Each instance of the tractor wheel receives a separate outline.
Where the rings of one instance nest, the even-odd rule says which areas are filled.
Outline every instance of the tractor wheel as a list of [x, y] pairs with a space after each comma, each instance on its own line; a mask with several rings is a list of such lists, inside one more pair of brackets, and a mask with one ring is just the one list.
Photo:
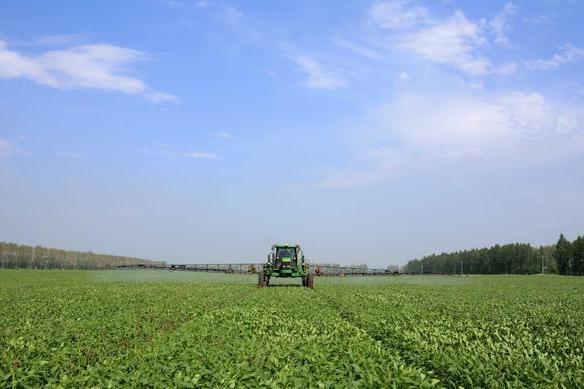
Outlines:
[[260, 271], [258, 274], [258, 282], [257, 286], [260, 287], [266, 287], [267, 285], [265, 272], [264, 271]]
[[308, 286], [306, 285], [306, 281], [307, 277], [306, 276], [302, 276], [302, 286], [304, 287]]
[[306, 284], [305, 286], [312, 289], [314, 288], [314, 275], [311, 273], [310, 273], [306, 275]]

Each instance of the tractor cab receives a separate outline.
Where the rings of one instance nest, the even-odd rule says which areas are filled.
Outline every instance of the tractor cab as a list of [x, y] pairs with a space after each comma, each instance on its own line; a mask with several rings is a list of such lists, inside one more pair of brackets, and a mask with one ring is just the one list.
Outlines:
[[274, 267], [282, 269], [288, 269], [296, 267], [298, 254], [297, 256], [297, 248], [293, 247], [276, 247], [276, 250], [274, 260]]

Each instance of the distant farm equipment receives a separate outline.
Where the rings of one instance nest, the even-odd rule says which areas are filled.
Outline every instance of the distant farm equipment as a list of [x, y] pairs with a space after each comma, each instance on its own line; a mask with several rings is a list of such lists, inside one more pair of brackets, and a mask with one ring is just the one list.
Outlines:
[[[164, 265], [144, 264], [122, 265], [115, 267], [119, 270], [158, 270], [217, 273], [234, 274], [256, 274], [263, 269], [264, 263], [251, 263], [240, 263], [204, 264], [200, 263], [196, 264], [176, 264]], [[337, 264], [323, 263], [312, 263], [307, 271], [318, 277], [339, 276], [389, 276], [402, 274], [399, 270], [397, 266], [385, 269], [375, 268], [371, 268], [364, 266], [350, 266]]]

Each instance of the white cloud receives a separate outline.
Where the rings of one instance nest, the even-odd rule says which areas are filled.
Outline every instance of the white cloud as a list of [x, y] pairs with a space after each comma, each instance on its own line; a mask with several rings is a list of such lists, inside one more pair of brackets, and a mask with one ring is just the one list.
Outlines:
[[2, 139], [0, 139], [0, 158], [6, 158], [11, 155], [12, 151], [13, 151], [14, 147], [12, 143], [6, 140]]
[[408, 73], [406, 72], [401, 72], [398, 77], [398, 80], [405, 81], [411, 80], [410, 79], [410, 77]]
[[387, 1], [374, 4], [369, 10], [369, 20], [376, 27], [382, 31], [388, 31], [386, 38], [393, 47], [407, 50], [429, 61], [451, 66], [471, 76], [480, 76], [488, 74], [507, 76], [516, 71], [516, 64], [508, 63], [498, 66], [493, 64], [489, 58], [482, 53], [489, 47], [489, 33], [491, 31], [494, 43], [503, 46], [508, 46], [509, 42], [506, 33], [509, 28], [510, 19], [516, 14], [517, 8], [512, 2], [507, 3], [499, 13], [489, 22], [483, 19], [475, 21], [468, 19], [461, 10], [457, 10], [448, 17], [438, 18], [432, 17], [426, 8], [412, 5], [404, 1]]
[[80, 40], [85, 36], [80, 34], [59, 34], [55, 35], [50, 35], [44, 36], [36, 40], [34, 44], [43, 45], [47, 45], [58, 46], [72, 43]]
[[208, 152], [194, 151], [190, 151], [192, 152], [182, 153], [179, 155], [190, 158], [197, 159], [215, 160], [219, 158], [218, 154]]
[[355, 188], [367, 186], [383, 180], [383, 177], [386, 176], [386, 172], [382, 172], [377, 170], [367, 170], [350, 168], [342, 171], [335, 171], [329, 174], [325, 174], [324, 178], [316, 183], [314, 186], [318, 188], [335, 189]]
[[451, 65], [471, 75], [482, 75], [487, 73], [491, 66], [490, 61], [476, 53], [477, 48], [485, 42], [481, 25], [468, 20], [462, 12], [457, 10], [451, 17], [429, 27], [404, 36], [399, 46], [408, 49], [421, 56], [434, 62]]
[[149, 151], [149, 153], [160, 156], [173, 159], [180, 158], [186, 158], [202, 160], [217, 160], [221, 157], [217, 154], [212, 152], [197, 150], [183, 152], [177, 151], [172, 150], [170, 145], [165, 143], [159, 143], [154, 145], [158, 150]]
[[473, 159], [482, 157], [484, 152], [480, 147], [474, 146], [472, 147], [466, 147], [455, 150], [449, 151], [444, 154], [444, 157], [449, 160]]
[[232, 134], [228, 132], [218, 132], [214, 133], [215, 136], [223, 140], [228, 140], [232, 138]]
[[372, 59], [377, 59], [377, 60], [382, 58], [382, 54], [368, 46], [364, 44], [354, 42], [343, 39], [338, 38], [334, 40], [334, 43], [341, 47], [348, 49], [364, 57]]
[[299, 56], [293, 59], [294, 61], [303, 72], [307, 74], [307, 78], [304, 82], [304, 85], [311, 88], [324, 89], [337, 89], [346, 86], [346, 82], [336, 74], [326, 70], [315, 60], [306, 56]]
[[111, 90], [129, 94], [141, 95], [154, 102], [169, 101], [176, 101], [176, 97], [170, 94], [154, 90], [143, 81], [130, 75], [130, 65], [146, 58], [145, 54], [136, 50], [106, 44], [84, 45], [62, 50], [48, 51], [37, 56], [32, 56], [19, 53], [8, 48], [6, 42], [0, 40], [0, 78], [24, 78], [46, 86], [63, 89], [87, 88]]
[[223, 6], [223, 11], [226, 18], [232, 22], [239, 22], [244, 17], [244, 13], [242, 11], [235, 7], [231, 6], [225, 6], [224, 8]]
[[549, 59], [538, 59], [531, 61], [527, 62], [527, 67], [536, 70], [552, 70], [562, 65], [575, 62], [580, 61], [584, 59], [584, 49], [570, 45], [571, 44], [566, 44], [560, 48], [560, 52], [555, 54]]
[[55, 154], [55, 157], [64, 159], [81, 160], [88, 160], [90, 156], [84, 153], [71, 151], [66, 151], [68, 152], [60, 152]]
[[473, 95], [464, 96], [456, 95], [449, 96], [445, 95], [440, 99], [431, 96], [413, 95], [401, 95], [380, 111], [379, 120], [391, 123], [386, 130], [398, 135], [409, 144], [431, 148], [442, 147], [479, 147], [500, 142], [516, 141], [553, 136], [560, 136], [580, 130], [584, 130], [584, 117], [579, 110], [551, 104], [539, 93], [512, 92], [495, 98]]
[[406, 1], [384, 1], [373, 4], [369, 11], [369, 15], [373, 23], [379, 27], [392, 29], [401, 28], [408, 28], [430, 23], [431, 21], [429, 14], [426, 8], [417, 6], [415, 7], [408, 7]]
[[500, 137], [504, 136], [508, 130], [506, 123], [506, 117], [500, 106], [491, 102], [466, 96], [442, 96], [441, 100], [433, 97], [416, 94], [403, 94], [380, 110], [378, 120], [382, 128], [387, 126], [385, 130], [403, 139], [407, 144], [430, 148], [443, 147], [465, 147], [478, 145]]
[[548, 15], [535, 15], [537, 16], [533, 16], [524, 18], [524, 21], [529, 24], [536, 25], [538, 26], [551, 24], [552, 20], [553, 22], [553, 17], [552, 17]]
[[402, 174], [406, 167], [412, 163], [418, 157], [405, 150], [397, 150], [387, 147], [381, 146], [364, 151], [358, 155], [351, 165], [343, 169], [335, 169], [325, 172], [317, 183], [315, 187], [337, 189], [354, 188], [363, 187], [391, 179]]
[[366, 139], [356, 150], [353, 158], [346, 167], [327, 171], [316, 186], [336, 188], [361, 187], [416, 173], [426, 175], [430, 170], [455, 164], [461, 167], [473, 163], [514, 167], [538, 164], [548, 165], [551, 160], [564, 160], [584, 153], [584, 112], [581, 108], [551, 103], [541, 93], [517, 91], [494, 97], [482, 91], [464, 95], [445, 92], [438, 97], [419, 93], [402, 94], [378, 109], [374, 118], [365, 120], [368, 125], [355, 130], [353, 143]]
[[56, 87], [58, 86], [56, 79], [46, 71], [41, 63], [39, 63], [36, 59], [22, 55], [8, 49], [6, 42], [0, 40], [0, 78], [26, 78], [41, 84]]
[[491, 72], [496, 75], [503, 76], [508, 76], [516, 72], [518, 68], [518, 67], [517, 63], [512, 62], [508, 62], [493, 68]]
[[179, 101], [177, 97], [169, 93], [151, 90], [148, 89], [142, 92], [143, 96], [152, 102], [156, 103], [161, 102], [170, 102], [179, 103]]
[[192, 0], [166, 0], [166, 5], [172, 8], [182, 8], [186, 7], [203, 8], [207, 8], [211, 6], [211, 2], [203, 0], [198, 1]]
[[516, 14], [517, 10], [517, 6], [511, 2], [507, 2], [503, 8], [489, 23], [489, 27], [491, 28], [494, 35], [495, 41], [498, 45], [506, 47], [509, 46], [509, 41], [506, 35], [506, 33], [509, 28], [509, 20]]

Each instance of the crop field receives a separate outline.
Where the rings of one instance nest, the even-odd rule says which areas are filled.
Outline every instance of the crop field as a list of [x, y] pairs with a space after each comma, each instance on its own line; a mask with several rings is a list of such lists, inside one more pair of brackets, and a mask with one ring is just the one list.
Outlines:
[[421, 276], [317, 278], [315, 289], [279, 285], [258, 289], [253, 276], [150, 271], [58, 271], [0, 270], [0, 387], [60, 386], [73, 388], [90, 386], [209, 387], [477, 387], [584, 387], [584, 278], [550, 276], [508, 276], [456, 277]]

